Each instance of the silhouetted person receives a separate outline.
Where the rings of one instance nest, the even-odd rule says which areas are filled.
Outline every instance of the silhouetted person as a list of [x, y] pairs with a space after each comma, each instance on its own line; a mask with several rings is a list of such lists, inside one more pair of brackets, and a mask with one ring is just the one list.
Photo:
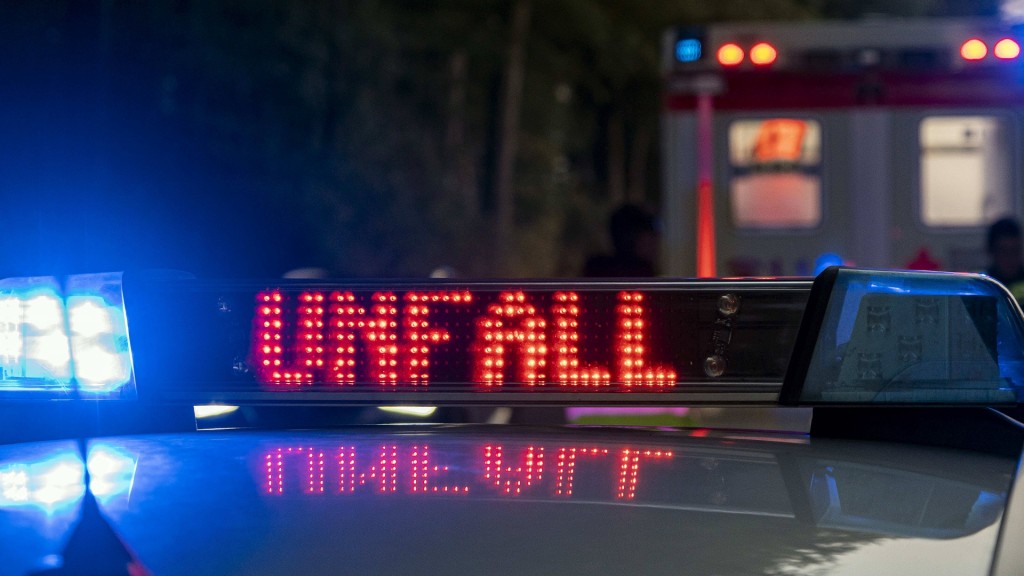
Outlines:
[[989, 227], [987, 235], [987, 249], [990, 261], [990, 267], [984, 273], [1004, 284], [1019, 301], [1024, 297], [1024, 252], [1022, 252], [1022, 234], [1020, 224], [1013, 218], [1004, 218], [995, 222]]
[[658, 238], [653, 215], [637, 205], [625, 204], [616, 209], [612, 214], [609, 221], [609, 229], [613, 246], [612, 255], [603, 254], [589, 257], [584, 267], [583, 276], [590, 277], [648, 277], [656, 275], [654, 263], [657, 256]]

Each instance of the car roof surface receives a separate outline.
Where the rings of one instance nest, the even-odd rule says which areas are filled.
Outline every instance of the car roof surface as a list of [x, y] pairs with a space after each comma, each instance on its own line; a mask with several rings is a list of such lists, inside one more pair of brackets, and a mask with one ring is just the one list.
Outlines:
[[[219, 431], [93, 439], [86, 448], [93, 493], [112, 529], [153, 574], [407, 573], [712, 574], [987, 574], [1016, 461], [1011, 458], [948, 449], [877, 442], [819, 439], [798, 434], [581, 428], [468, 426], [394, 426], [294, 432]], [[79, 517], [83, 492], [79, 446], [73, 440], [1, 446], [0, 460], [0, 565], [21, 574], [48, 567], [76, 529], [90, 528]]]

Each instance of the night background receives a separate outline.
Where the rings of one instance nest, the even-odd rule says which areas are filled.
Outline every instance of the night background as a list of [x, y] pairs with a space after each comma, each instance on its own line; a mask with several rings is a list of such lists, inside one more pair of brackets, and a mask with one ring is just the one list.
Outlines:
[[604, 248], [606, 214], [624, 200], [657, 208], [660, 177], [659, 156], [660, 38], [667, 26], [728, 20], [850, 18], [881, 13], [918, 16], [996, 15], [997, 1], [768, 0], [641, 2], [622, 0], [362, 0], [340, 1], [39, 0], [2, 2], [0, 19], [0, 194], [3, 198], [0, 276], [68, 273], [147, 268], [176, 268], [207, 276], [277, 276], [294, 267], [319, 266], [336, 276], [425, 276], [442, 264], [472, 276], [569, 276], [578, 274], [586, 255]]

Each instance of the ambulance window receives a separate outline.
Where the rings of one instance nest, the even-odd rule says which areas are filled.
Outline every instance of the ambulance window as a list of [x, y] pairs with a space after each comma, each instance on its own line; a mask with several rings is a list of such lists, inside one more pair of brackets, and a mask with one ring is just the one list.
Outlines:
[[1003, 118], [991, 116], [936, 116], [923, 119], [920, 126], [920, 218], [925, 225], [939, 227], [982, 226], [1003, 215], [1012, 212], [1012, 207], [1008, 129]]
[[736, 227], [752, 229], [787, 229], [816, 227], [822, 220], [822, 198], [820, 170], [821, 156], [821, 128], [817, 120], [781, 118], [734, 121], [729, 128], [730, 177], [729, 192], [732, 221]]

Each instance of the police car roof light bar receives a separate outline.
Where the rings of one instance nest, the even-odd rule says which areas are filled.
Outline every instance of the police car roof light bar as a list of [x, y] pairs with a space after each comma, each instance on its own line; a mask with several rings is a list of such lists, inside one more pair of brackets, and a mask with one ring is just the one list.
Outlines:
[[769, 279], [674, 281], [421, 281], [224, 283], [115, 274], [0, 280], [0, 400], [26, 400], [62, 398], [135, 399], [144, 403], [174, 403], [386, 405], [400, 404], [585, 405], [777, 404], [813, 406], [862, 404], [995, 406], [1019, 404], [1024, 373], [1021, 310], [1003, 287], [983, 275], [870, 271], [830, 268], [813, 281]]

